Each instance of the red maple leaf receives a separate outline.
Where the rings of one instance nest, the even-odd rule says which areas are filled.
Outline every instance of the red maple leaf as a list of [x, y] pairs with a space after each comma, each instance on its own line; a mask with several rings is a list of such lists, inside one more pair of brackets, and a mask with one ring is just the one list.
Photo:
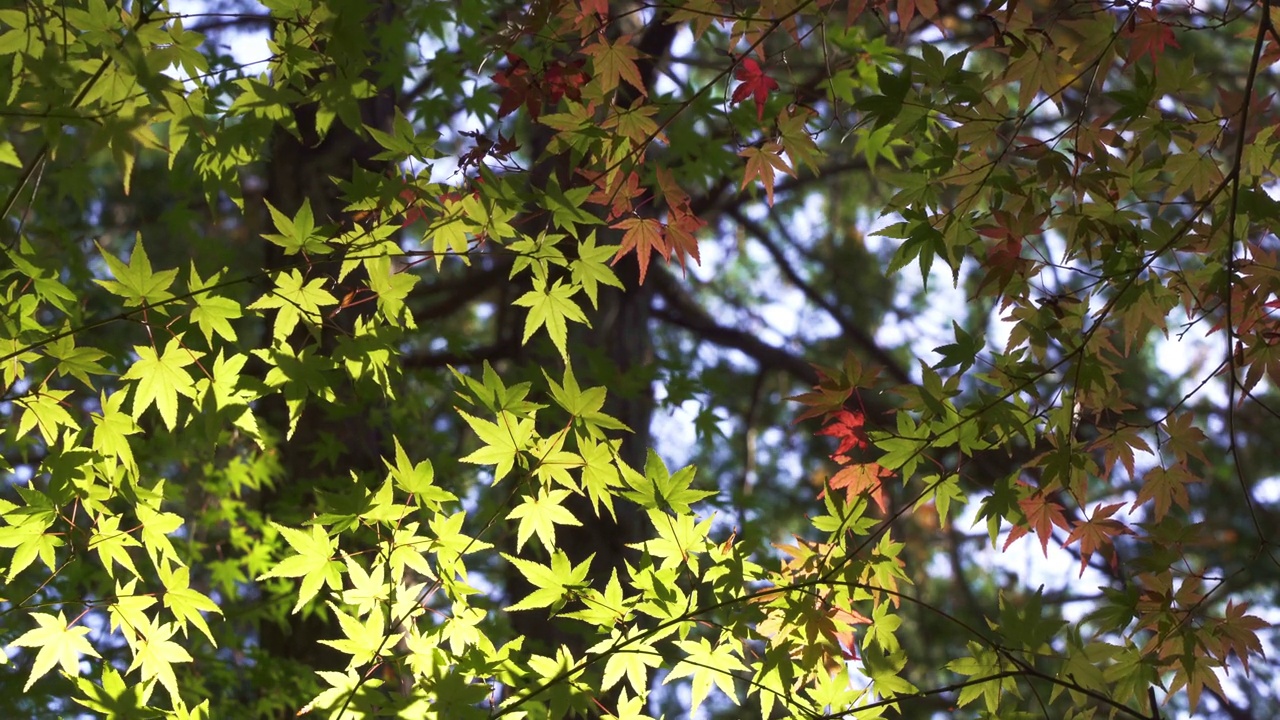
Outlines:
[[741, 103], [749, 97], [753, 97], [758, 110], [758, 121], [762, 121], [766, 102], [771, 91], [778, 89], [779, 85], [776, 81], [764, 74], [759, 64], [753, 58], [743, 58], [734, 78], [742, 82], [734, 91], [731, 99], [734, 104]]
[[414, 188], [410, 187], [405, 187], [399, 194], [399, 198], [406, 202], [406, 207], [404, 211], [404, 218], [401, 224], [405, 226], [409, 225], [419, 220], [426, 219], [426, 215], [420, 202], [418, 194]]
[[578, 59], [571, 62], [557, 60], [546, 69], [543, 79], [546, 97], [549, 105], [556, 105], [564, 96], [574, 101], [581, 100], [581, 88], [587, 83], [588, 79], [584, 71], [585, 59]]
[[1164, 21], [1160, 20], [1155, 9], [1147, 7], [1138, 7], [1135, 14], [1122, 32], [1122, 36], [1130, 39], [1130, 51], [1125, 63], [1126, 67], [1146, 54], [1151, 56], [1153, 62], [1157, 60], [1167, 46], [1180, 47], [1175, 39], [1172, 27]]
[[511, 53], [507, 53], [507, 59], [511, 67], [501, 70], [492, 76], [494, 83], [503, 90], [498, 113], [499, 118], [504, 117], [517, 109], [523, 104], [528, 104], [533, 119], [537, 119], [540, 109], [540, 97], [532, 92], [533, 86], [528, 64], [521, 58]]
[[851, 449], [868, 447], [864, 429], [865, 417], [862, 413], [842, 409], [835, 412], [830, 418], [827, 425], [814, 435], [824, 435], [836, 437], [840, 442], [838, 447], [833, 456], [845, 455]]

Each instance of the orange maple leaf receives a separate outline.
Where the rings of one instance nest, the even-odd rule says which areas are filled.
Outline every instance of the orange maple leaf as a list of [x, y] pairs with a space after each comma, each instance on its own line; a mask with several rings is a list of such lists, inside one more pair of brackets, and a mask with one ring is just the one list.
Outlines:
[[1016, 540], [1034, 530], [1042, 546], [1042, 551], [1047, 558], [1047, 544], [1052, 535], [1052, 528], [1056, 526], [1064, 530], [1071, 530], [1063, 514], [1063, 508], [1060, 504], [1050, 501], [1043, 493], [1037, 492], [1030, 497], [1017, 502], [1026, 516], [1026, 525], [1018, 524], [1013, 526], [1002, 550], [1006, 550]]
[[748, 183], [758, 178], [764, 184], [768, 205], [773, 206], [774, 199], [775, 174], [779, 171], [794, 178], [794, 173], [781, 155], [783, 148], [776, 142], [771, 141], [766, 143], [761, 147], [749, 147], [741, 151], [739, 155], [747, 159], [747, 163], [740, 189], [745, 189]]
[[1130, 535], [1134, 534], [1124, 523], [1110, 518], [1125, 502], [1106, 505], [1097, 504], [1087, 521], [1077, 521], [1063, 546], [1068, 547], [1079, 539], [1081, 562], [1080, 577], [1082, 577], [1088, 562], [1094, 552], [1101, 549], [1115, 564], [1117, 557], [1113, 551], [1113, 537], [1120, 535]]
[[[845, 489], [847, 502], [851, 502], [864, 493], [868, 492], [882, 513], [888, 514], [888, 499], [882, 482], [894, 473], [875, 462], [850, 464], [842, 468], [827, 482], [832, 489]], [[825, 489], [819, 496], [825, 494]]]
[[670, 251], [662, 235], [663, 226], [657, 219], [632, 217], [615, 224], [611, 227], [625, 230], [620, 246], [611, 264], [615, 263], [630, 251], [634, 249], [639, 267], [639, 281], [642, 285], [645, 279], [652, 251], [656, 250], [665, 258], [669, 259]]

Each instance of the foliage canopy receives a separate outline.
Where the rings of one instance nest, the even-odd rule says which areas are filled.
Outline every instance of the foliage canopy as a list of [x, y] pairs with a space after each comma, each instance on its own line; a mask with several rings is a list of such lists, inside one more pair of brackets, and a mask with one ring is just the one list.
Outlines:
[[1276, 79], [1280, 37], [1272, 4], [969, 0], [614, 0], [284, 0], [209, 2], [34, 0], [0, 10], [0, 192], [0, 418], [0, 547], [5, 717], [323, 717], [344, 718], [781, 717], [1150, 718], [1200, 712], [1236, 719], [1280, 716], [1276, 667], [1266, 660], [1280, 589], [1276, 542], [1280, 365]]

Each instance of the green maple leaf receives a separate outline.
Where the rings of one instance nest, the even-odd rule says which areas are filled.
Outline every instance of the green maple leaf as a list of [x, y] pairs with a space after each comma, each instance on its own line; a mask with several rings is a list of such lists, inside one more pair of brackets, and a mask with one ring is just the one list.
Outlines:
[[509, 412], [503, 411], [498, 414], [499, 424], [477, 418], [459, 409], [457, 411], [477, 435], [484, 446], [461, 459], [462, 462], [477, 464], [495, 464], [494, 479], [495, 484], [505, 477], [513, 467], [518, 454], [527, 448], [534, 428], [533, 418], [518, 419]]
[[710, 517], [695, 525], [693, 514], [683, 514], [673, 517], [656, 509], [650, 509], [647, 513], [658, 534], [658, 537], [633, 545], [643, 550], [653, 557], [662, 559], [661, 568], [677, 568], [687, 565], [695, 575], [699, 572], [696, 555], [705, 553], [707, 549], [707, 539], [712, 520]]
[[544, 280], [534, 276], [534, 288], [513, 302], [516, 305], [530, 308], [525, 324], [522, 343], [526, 343], [537, 329], [545, 325], [548, 334], [564, 359], [568, 361], [566, 342], [567, 338], [567, 321], [579, 322], [590, 327], [589, 322], [579, 306], [570, 299], [577, 291], [579, 287], [563, 285], [563, 281], [557, 280], [549, 290]]
[[61, 403], [72, 392], [67, 390], [43, 390], [14, 400], [14, 404], [23, 409], [18, 425], [18, 436], [23, 437], [34, 428], [38, 427], [43, 438], [48, 445], [55, 444], [59, 435], [59, 427], [77, 428], [77, 424]]
[[[235, 354], [226, 359], [220, 349], [218, 355], [213, 364], [211, 378], [203, 377], [196, 382], [196, 402], [203, 404], [212, 397], [214, 407], [225, 414], [235, 426], [254, 438], [259, 438], [258, 422], [249, 404], [257, 397], [253, 391], [241, 387], [242, 369], [248, 358], [245, 354]], [[286, 389], [286, 405], [290, 392]], [[278, 368], [273, 368], [271, 372], [275, 372]]]
[[137, 381], [133, 397], [132, 416], [136, 421], [153, 402], [170, 431], [175, 428], [178, 405], [178, 395], [194, 398], [196, 394], [195, 384], [191, 377], [183, 368], [195, 362], [203, 353], [195, 352], [182, 345], [182, 334], [177, 334], [168, 342], [163, 353], [158, 356], [154, 348], [147, 346], [134, 346], [139, 358], [120, 379]]
[[[603, 593], [593, 588], [586, 591], [582, 598], [585, 609], [564, 615], [570, 617], [608, 629], [613, 627], [630, 615], [630, 605], [626, 600], [615, 569]], [[606, 689], [613, 684], [609, 683], [601, 689]]]
[[579, 492], [579, 487], [568, 470], [581, 467], [583, 463], [582, 458], [575, 453], [563, 449], [566, 433], [561, 432], [552, 437], [539, 441], [530, 452], [536, 460], [531, 473], [544, 485], [555, 483], [575, 492]]
[[411, 272], [393, 269], [390, 257], [381, 256], [376, 258], [366, 259], [364, 263], [368, 271], [370, 289], [376, 294], [379, 311], [392, 325], [399, 325], [403, 316], [409, 328], [413, 330], [412, 313], [405, 313], [405, 300], [419, 280], [419, 276]]
[[221, 610], [213, 600], [189, 586], [189, 567], [174, 564], [170, 570], [167, 563], [161, 563], [161, 578], [166, 590], [164, 594], [164, 606], [172, 611], [179, 625], [185, 629], [188, 622], [195, 625], [208, 639], [213, 646], [218, 646], [201, 612], [222, 614]]
[[622, 485], [622, 481], [613, 459], [616, 452], [616, 440], [612, 445], [608, 442], [599, 443], [578, 434], [576, 440], [582, 463], [581, 482], [586, 491], [596, 515], [600, 516], [600, 505], [604, 506], [612, 517], [616, 518], [612, 500], [614, 493], [612, 489]]
[[31, 613], [32, 617], [40, 627], [28, 631], [13, 641], [11, 646], [39, 648], [31, 672], [24, 687], [24, 692], [30, 689], [34, 682], [47, 673], [57, 664], [65, 674], [79, 676], [81, 655], [101, 657], [85, 637], [90, 629], [84, 626], [68, 627], [64, 614], [60, 612], [56, 617], [46, 613]]
[[119, 527], [121, 518], [116, 515], [105, 515], [98, 518], [88, 545], [89, 549], [96, 552], [109, 576], [114, 577], [113, 572], [115, 564], [119, 564], [131, 572], [135, 577], [140, 575], [129, 554], [127, 548], [140, 546], [139, 541], [126, 531], [121, 531]]
[[625, 287], [608, 264], [610, 259], [614, 257], [618, 248], [614, 246], [596, 246], [596, 234], [593, 230], [587, 237], [578, 243], [578, 258], [570, 262], [571, 280], [574, 285], [580, 285], [589, 299], [593, 308], [598, 308], [598, 287], [602, 284], [625, 290]]
[[963, 707], [979, 697], [984, 699], [988, 711], [993, 714], [997, 711], [1003, 683], [998, 678], [983, 682], [976, 682], [999, 674], [1003, 669], [1000, 659], [993, 650], [970, 643], [969, 649], [974, 655], [953, 660], [944, 667], [951, 671], [976, 681], [961, 688], [956, 701], [957, 707]]
[[189, 269], [188, 289], [194, 299], [196, 307], [191, 310], [190, 319], [196, 323], [210, 344], [215, 333], [229, 342], [235, 342], [238, 338], [229, 320], [240, 318], [242, 314], [241, 305], [232, 299], [214, 295], [207, 291], [221, 281], [222, 271], [217, 272], [206, 281], [200, 278], [193, 262]]
[[157, 679], [166, 689], [175, 703], [181, 702], [177, 679], [172, 666], [175, 663], [193, 662], [192, 656], [179, 644], [171, 640], [177, 629], [174, 623], [157, 624], [149, 621], [145, 626], [138, 628], [141, 638], [137, 644], [133, 661], [129, 667], [128, 673], [140, 668], [143, 684]]
[[157, 602], [153, 594], [135, 592], [137, 580], [133, 579], [122, 585], [117, 582], [114, 592], [114, 598], [108, 608], [110, 627], [113, 632], [121, 631], [132, 648], [137, 636], [137, 629], [145, 626], [149, 622], [145, 611]]
[[573, 417], [582, 417], [598, 411], [603, 407], [606, 397], [605, 387], [596, 387], [582, 390], [579, 386], [573, 372], [572, 367], [566, 367], [563, 379], [563, 385], [557, 384], [544, 370], [543, 375], [550, 387], [553, 399]]
[[117, 391], [108, 396], [104, 391], [100, 396], [101, 415], [92, 415], [94, 426], [91, 448], [107, 458], [114, 458], [136, 474], [137, 466], [127, 436], [139, 433], [140, 429], [133, 417], [121, 410], [127, 392]]
[[312, 525], [309, 532], [286, 527], [273, 523], [296, 553], [284, 559], [256, 579], [303, 577], [299, 590], [299, 598], [291, 612], [295, 614], [308, 602], [317, 595], [323, 585], [327, 585], [334, 590], [340, 590], [342, 585], [341, 576], [343, 563], [332, 559], [337, 545], [320, 525]]
[[615, 685], [625, 677], [633, 689], [642, 693], [649, 689], [648, 679], [649, 669], [661, 667], [663, 663], [663, 656], [653, 646], [654, 638], [642, 640], [636, 638], [642, 631], [638, 628], [632, 627], [625, 630], [614, 628], [609, 638], [590, 648], [588, 652], [608, 654], [601, 682], [601, 690], [607, 690]]
[[570, 492], [566, 490], [554, 490], [549, 492], [540, 488], [536, 497], [526, 496], [524, 502], [515, 508], [507, 515], [507, 519], [519, 519], [517, 543], [518, 552], [526, 542], [535, 532], [547, 550], [555, 548], [555, 524], [581, 526], [580, 522], [561, 504]]
[[535, 589], [532, 593], [515, 604], [503, 609], [507, 611], [526, 610], [547, 607], [557, 610], [566, 603], [568, 591], [582, 591], [587, 587], [586, 581], [594, 553], [577, 566], [572, 566], [570, 561], [563, 551], [557, 550], [552, 553], [550, 565], [543, 565], [503, 553], [503, 557], [513, 564], [516, 568]]
[[713, 647], [708, 639], [701, 638], [690, 641], [678, 641], [674, 643], [686, 653], [686, 657], [677, 663], [668, 676], [663, 680], [663, 684], [684, 677], [692, 677], [692, 709], [695, 713], [713, 685], [718, 688], [737, 705], [738, 699], [734, 685], [736, 677], [730, 672], [734, 670], [745, 672], [749, 670], [734, 653], [734, 645], [730, 643], [722, 643], [717, 647]]
[[[162, 558], [166, 558], [177, 561], [177, 554], [170, 541], [168, 536], [178, 530], [183, 524], [182, 517], [174, 513], [159, 511], [144, 505], [139, 505], [135, 509], [138, 519], [142, 526], [141, 538], [144, 546], [150, 553], [157, 566]], [[162, 492], [162, 487], [157, 487], [157, 493]]]
[[55, 550], [65, 543], [59, 536], [43, 532], [52, 523], [41, 520], [32, 520], [15, 526], [0, 527], [0, 547], [14, 549], [5, 581], [11, 581], [39, 557], [51, 571], [55, 566]]
[[142, 720], [163, 717], [165, 713], [145, 706], [144, 696], [147, 689], [142, 683], [126, 683], [120, 673], [115, 669], [108, 666], [103, 669], [101, 687], [88, 678], [77, 678], [76, 685], [83, 697], [72, 697], [75, 702], [108, 718], [128, 718]]
[[265, 201], [279, 234], [263, 234], [263, 238], [283, 248], [288, 255], [300, 253], [327, 254], [334, 249], [327, 245], [324, 236], [318, 233], [309, 199], [305, 199], [294, 218], [290, 219], [267, 201]]
[[278, 309], [272, 337], [281, 342], [286, 340], [300, 320], [305, 320], [312, 330], [318, 327], [323, 319], [320, 308], [338, 304], [338, 300], [324, 289], [325, 279], [315, 278], [308, 282], [299, 270], [293, 269], [276, 277], [276, 288], [247, 307], [249, 309]]
[[[73, 335], [68, 334], [45, 346], [44, 350], [49, 356], [59, 360], [55, 370], [59, 376], [71, 375], [89, 387], [93, 387], [88, 375], [106, 375], [110, 372], [96, 361], [107, 356], [103, 351], [93, 348], [75, 346]], [[64, 326], [65, 331], [70, 326]]]
[[908, 694], [918, 692], [917, 688], [899, 675], [905, 666], [907, 659], [905, 651], [900, 650], [886, 655], [876, 644], [865, 646], [862, 657], [864, 674], [870, 678], [873, 689], [883, 697], [887, 699], [900, 694]]
[[433, 542], [431, 538], [416, 534], [420, 524], [416, 522], [407, 522], [402, 526], [393, 530], [388, 546], [390, 550], [386, 563], [393, 577], [403, 577], [405, 568], [410, 567], [424, 577], [433, 579], [436, 575], [427, 553]]
[[[553, 224], [576, 235], [577, 224], [589, 225], [603, 223], [599, 217], [581, 207], [594, 188], [588, 186], [571, 188], [567, 190], [561, 189], [558, 179], [552, 176], [546, 189], [546, 206], [552, 213]], [[554, 117], [570, 119], [569, 127], [557, 128], [563, 130], [580, 130], [589, 127], [594, 128], [594, 123], [585, 107], [576, 103], [568, 102], [572, 115], [559, 115]], [[553, 116], [543, 116], [542, 123], [554, 127], [548, 120]], [[560, 134], [560, 137], [572, 136], [572, 132]], [[594, 243], [594, 231], [590, 237]], [[573, 144], [573, 139], [568, 139], [569, 144]]]
[[389, 475], [398, 487], [416, 498], [419, 505], [438, 511], [442, 503], [457, 500], [456, 496], [434, 484], [434, 471], [430, 460], [423, 460], [415, 465], [410, 461], [400, 443], [398, 438], [394, 438], [396, 464], [392, 466], [390, 462], [383, 459], [389, 470]]
[[362, 622], [357, 618], [350, 615], [331, 602], [329, 605], [339, 622], [344, 638], [336, 640], [323, 640], [319, 642], [330, 646], [342, 653], [351, 656], [347, 669], [355, 668], [367, 664], [378, 656], [380, 650], [393, 648], [402, 634], [398, 631], [388, 633], [381, 606], [375, 606], [372, 613]]
[[650, 449], [646, 460], [645, 475], [641, 475], [621, 461], [618, 462], [623, 478], [631, 488], [623, 494], [648, 509], [662, 509], [667, 506], [676, 516], [691, 514], [690, 504], [707, 497], [715, 495], [715, 491], [695, 491], [690, 487], [694, 479], [696, 468], [692, 466], [687, 466], [671, 476], [665, 464], [655, 451]]
[[139, 232], [128, 266], [97, 245], [115, 280], [94, 280], [99, 284], [113, 294], [123, 297], [125, 306], [156, 305], [174, 297], [167, 290], [177, 276], [177, 269], [153, 272]]

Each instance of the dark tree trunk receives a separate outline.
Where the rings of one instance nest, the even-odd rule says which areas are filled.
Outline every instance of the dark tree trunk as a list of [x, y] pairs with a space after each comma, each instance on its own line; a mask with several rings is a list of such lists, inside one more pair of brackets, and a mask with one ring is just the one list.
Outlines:
[[[335, 482], [350, 484], [350, 472], [376, 474], [385, 469], [380, 458], [389, 453], [379, 427], [367, 417], [349, 417], [349, 408], [361, 407], [350, 384], [339, 379], [335, 384], [336, 402], [328, 403], [309, 397], [293, 434], [287, 441], [288, 412], [278, 395], [261, 412], [275, 437], [281, 470], [280, 480], [259, 496], [264, 517], [294, 528], [311, 517], [317, 508], [315, 491]], [[343, 225], [343, 204], [335, 179], [351, 179], [353, 165], [377, 172], [388, 170], [387, 163], [371, 159], [381, 149], [373, 141], [336, 120], [322, 140], [316, 130], [316, 104], [304, 103], [293, 107], [299, 137], [277, 127], [267, 152], [264, 199], [290, 218], [309, 200], [317, 225]], [[258, 628], [260, 647], [274, 662], [298, 663], [314, 670], [342, 670], [348, 658], [318, 641], [342, 636], [330, 613], [303, 617], [301, 613], [288, 615], [283, 625], [266, 619]], [[296, 255], [286, 257], [278, 245], [262, 242], [265, 268], [295, 267], [309, 278], [336, 278], [340, 257], [307, 263]], [[389, 130], [394, 110], [394, 92], [389, 89], [360, 102], [361, 120], [368, 125]], [[315, 354], [331, 356], [337, 338], [350, 330], [360, 309], [346, 309], [326, 319]], [[371, 29], [394, 19], [394, 4], [388, 1], [363, 22]], [[336, 459], [317, 462], [317, 443], [339, 441], [341, 445]], [[316, 341], [301, 327], [288, 341], [295, 349]], [[358, 270], [344, 279], [344, 286], [364, 283]], [[270, 323], [263, 331], [262, 348], [272, 347]], [[252, 229], [257, 234], [274, 232], [269, 226]], [[327, 291], [341, 297], [340, 291], [331, 284]], [[269, 221], [270, 215], [264, 210], [255, 214]], [[261, 688], [266, 695], [273, 689]]]

